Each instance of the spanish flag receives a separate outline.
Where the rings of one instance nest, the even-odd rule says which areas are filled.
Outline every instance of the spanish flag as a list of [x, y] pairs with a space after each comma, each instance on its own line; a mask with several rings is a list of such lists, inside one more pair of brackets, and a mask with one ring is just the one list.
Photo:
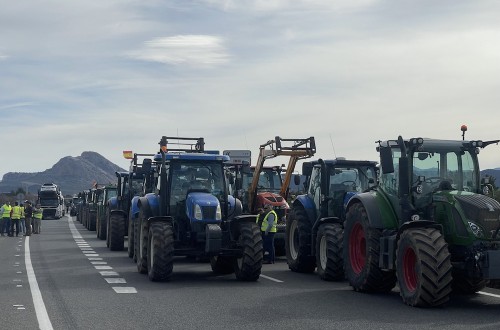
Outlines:
[[133, 159], [133, 152], [129, 150], [125, 151], [123, 151], [123, 157], [126, 159]]

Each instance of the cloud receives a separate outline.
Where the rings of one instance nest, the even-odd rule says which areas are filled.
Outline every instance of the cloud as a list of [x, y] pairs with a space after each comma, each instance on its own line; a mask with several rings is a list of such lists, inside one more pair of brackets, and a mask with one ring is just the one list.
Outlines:
[[226, 51], [224, 45], [224, 40], [218, 36], [200, 35], [178, 35], [171, 37], [156, 38], [145, 42], [143, 48], [137, 51], [131, 52], [127, 56], [140, 60], [176, 65], [205, 66], [211, 67], [229, 62], [229, 56]]
[[350, 9], [367, 6], [380, 1], [378, 0], [334, 0], [336, 1], [328, 0], [202, 0], [203, 2], [221, 8], [226, 11], [250, 10], [263, 11], [267, 12], [272, 11], [276, 11], [286, 9], [300, 9], [313, 10], [324, 9], [337, 10]]

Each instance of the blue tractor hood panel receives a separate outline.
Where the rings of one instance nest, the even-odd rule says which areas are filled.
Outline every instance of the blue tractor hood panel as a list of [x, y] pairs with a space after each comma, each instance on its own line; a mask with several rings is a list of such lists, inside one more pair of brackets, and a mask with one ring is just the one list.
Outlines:
[[[201, 192], [192, 192], [187, 195], [186, 202], [186, 214], [192, 223], [220, 223], [222, 219], [216, 219], [217, 211], [221, 212], [220, 211], [220, 205], [219, 201], [216, 197], [209, 193]], [[201, 212], [201, 218], [195, 219], [197, 206]]]
[[147, 200], [151, 211], [153, 215], [158, 215], [159, 213], [159, 195], [157, 195], [154, 193], [149, 193], [144, 196]]

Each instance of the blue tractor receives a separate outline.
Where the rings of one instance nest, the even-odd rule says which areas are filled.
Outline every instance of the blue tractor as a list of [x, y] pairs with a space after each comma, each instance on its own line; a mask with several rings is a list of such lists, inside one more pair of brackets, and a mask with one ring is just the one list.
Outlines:
[[[117, 196], [108, 200], [107, 228], [107, 246], [113, 251], [122, 251], [124, 247], [125, 236], [128, 236], [130, 210], [132, 209], [132, 202], [135, 196], [139, 196], [143, 191], [144, 187], [144, 179], [151, 169], [151, 159], [144, 159], [142, 166], [132, 163], [131, 167], [129, 172], [116, 172], [117, 178]], [[133, 246], [133, 236], [129, 236], [128, 246]], [[129, 247], [129, 256], [131, 256], [130, 249]]]
[[228, 274], [234, 272], [238, 280], [255, 281], [260, 277], [263, 255], [262, 238], [254, 215], [241, 215], [242, 211], [241, 202], [228, 194], [228, 185], [224, 176], [225, 161], [229, 160], [228, 156], [204, 152], [204, 138], [163, 137], [160, 142], [160, 151], [154, 158], [155, 168], [156, 190], [138, 199], [139, 214], [135, 226], [136, 234], [135, 249], [137, 268], [140, 273], [147, 273], [151, 281], [169, 281], [173, 271], [174, 256], [188, 256], [202, 258], [210, 258], [212, 269], [215, 273]]
[[316, 269], [321, 279], [331, 281], [344, 279], [343, 252], [343, 229], [345, 218], [345, 207], [350, 198], [356, 194], [367, 190], [376, 185], [377, 173], [377, 162], [371, 161], [347, 160], [343, 158], [337, 158], [333, 160], [318, 160], [310, 162], [304, 162], [302, 173], [307, 178], [305, 184], [306, 194], [300, 195], [293, 201], [289, 218], [286, 224], [286, 251], [288, 267], [294, 272], [311, 273]]

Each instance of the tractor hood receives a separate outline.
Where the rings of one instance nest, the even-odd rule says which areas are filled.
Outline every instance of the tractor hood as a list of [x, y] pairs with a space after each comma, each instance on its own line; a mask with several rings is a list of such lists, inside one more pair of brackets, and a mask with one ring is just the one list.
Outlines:
[[476, 237], [491, 240], [491, 239], [500, 240], [500, 203], [494, 199], [484, 195], [467, 192], [452, 191], [434, 196], [434, 201], [439, 201], [440, 197], [443, 198], [445, 193], [451, 199], [455, 201], [455, 206], [463, 216], [465, 224], [469, 227]]
[[221, 208], [219, 200], [216, 197], [209, 193], [201, 192], [192, 192], [187, 195], [186, 202], [186, 214], [192, 223], [193, 222], [216, 223], [220, 223], [222, 218], [221, 213]]

